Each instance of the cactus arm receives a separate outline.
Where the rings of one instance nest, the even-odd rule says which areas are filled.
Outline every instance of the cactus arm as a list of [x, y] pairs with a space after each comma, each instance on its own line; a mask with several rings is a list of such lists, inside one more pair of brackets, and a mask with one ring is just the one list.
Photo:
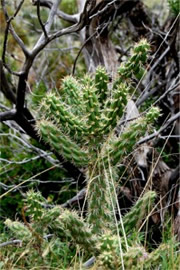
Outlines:
[[[160, 113], [158, 108], [154, 107], [152, 107], [145, 117], [143, 117], [135, 121], [128, 127], [125, 130], [121, 135], [116, 141], [112, 143], [111, 148], [111, 150], [109, 150], [109, 154], [111, 158], [112, 164], [114, 166], [119, 162], [122, 157], [130, 153], [132, 150], [137, 141], [141, 137], [146, 133], [148, 128], [150, 128], [151, 124], [157, 119]], [[107, 157], [105, 157], [106, 161], [107, 164]]]
[[127, 102], [127, 93], [128, 89], [126, 85], [126, 84], [121, 83], [117, 88], [112, 98], [112, 100], [107, 100], [107, 102], [105, 106], [104, 111], [101, 122], [101, 131], [103, 134], [107, 134], [110, 131], [117, 126], [118, 121], [123, 114], [125, 106], [126, 106]]
[[50, 122], [45, 120], [41, 120], [38, 124], [37, 122], [37, 127], [38, 131], [44, 140], [44, 141], [49, 143], [53, 149], [54, 149], [59, 153], [63, 155], [65, 159], [74, 163], [78, 166], [82, 167], [87, 165], [89, 161], [88, 157], [86, 152], [85, 152], [75, 143], [69, 138], [60, 131], [55, 125]]
[[80, 245], [85, 250], [90, 252], [94, 254], [95, 252], [96, 254], [96, 243], [98, 239], [93, 234], [91, 229], [88, 225], [83, 219], [79, 217], [77, 213], [73, 211], [66, 210], [60, 215], [59, 219], [62, 224], [63, 224], [65, 231], [67, 230], [70, 234], [75, 243]]
[[142, 222], [142, 221], [146, 216], [152, 209], [154, 201], [156, 197], [156, 193], [152, 191], [148, 191], [142, 198], [138, 199], [138, 200], [135, 205], [131, 208], [130, 212], [129, 212], [124, 216], [123, 221], [124, 227], [126, 232], [128, 233], [132, 231], [134, 229], [138, 229]]
[[106, 72], [104, 67], [99, 67], [101, 66], [97, 67], [95, 75], [95, 82], [97, 90], [99, 97], [99, 101], [103, 108], [103, 106], [106, 100], [108, 93], [108, 84], [109, 78], [107, 73]]
[[131, 56], [126, 62], [121, 64], [118, 70], [119, 77], [114, 83], [114, 89], [116, 88], [118, 84], [126, 80], [130, 80], [133, 76], [133, 75], [139, 80], [141, 79], [145, 72], [144, 68], [143, 67], [146, 62], [147, 58], [148, 51], [150, 50], [150, 46], [146, 39], [142, 39], [139, 43], [138, 42], [132, 50], [131, 55]]
[[56, 123], [56, 124], [61, 126], [61, 128], [63, 127], [65, 132], [69, 134], [73, 139], [79, 138], [83, 135], [82, 134], [86, 133], [86, 128], [85, 124], [80, 117], [78, 117], [69, 111], [67, 106], [56, 96], [53, 93], [48, 95], [43, 99], [41, 106], [39, 108], [40, 116], [41, 114], [44, 118], [49, 119]]
[[63, 103], [64, 101], [70, 107], [72, 112], [78, 115], [80, 115], [81, 114], [83, 110], [82, 101], [81, 89], [81, 85], [74, 77], [70, 76], [67, 76], [63, 79], [61, 87], [61, 92], [60, 92]]

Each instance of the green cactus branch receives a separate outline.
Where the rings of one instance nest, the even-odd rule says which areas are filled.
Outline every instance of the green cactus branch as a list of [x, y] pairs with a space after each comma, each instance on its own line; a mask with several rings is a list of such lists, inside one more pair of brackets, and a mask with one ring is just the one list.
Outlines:
[[156, 193], [153, 191], [148, 191], [143, 197], [139, 199], [129, 212], [124, 216], [123, 221], [124, 227], [127, 233], [132, 232], [133, 229], [137, 230], [141, 224], [142, 222], [142, 221], [152, 209], [154, 201], [156, 197]]
[[67, 108], [67, 105], [60, 100], [60, 98], [53, 93], [51, 93], [46, 96], [43, 100], [40, 107], [39, 108], [40, 115], [44, 116], [43, 117], [43, 118], [48, 119], [54, 122], [56, 125], [62, 127], [60, 128], [65, 130], [63, 131], [68, 134], [72, 137], [77, 139], [83, 135], [81, 134], [85, 134], [87, 133], [87, 129], [85, 125], [81, 119], [77, 116], [72, 113], [69, 109], [69, 105]]
[[122, 64], [121, 65], [118, 71], [120, 76], [121, 80], [126, 79], [132, 78], [132, 77], [134, 74], [137, 79], [141, 79], [145, 71], [143, 67], [143, 66], [146, 62], [147, 58], [147, 54], [150, 49], [150, 45], [148, 44], [146, 40], [142, 39], [139, 43], [138, 42], [132, 50], [131, 56], [128, 60], [128, 61]]
[[99, 97], [99, 101], [101, 105], [102, 108], [107, 98], [108, 94], [108, 86], [109, 78], [107, 73], [106, 72], [104, 67], [98, 66], [100, 67], [97, 67], [95, 75], [95, 83]]
[[42, 120], [38, 123], [37, 124], [38, 130], [44, 141], [49, 143], [53, 149], [54, 149], [59, 153], [63, 155], [65, 159], [72, 162], [78, 166], [80, 167], [87, 166], [89, 161], [88, 154], [84, 151], [66, 135], [62, 134], [64, 133], [59, 129], [54, 124], [49, 121], [45, 120]]
[[70, 106], [72, 112], [77, 113], [75, 114], [80, 114], [81, 112], [82, 106], [81, 108], [82, 102], [82, 96], [81, 89], [81, 85], [74, 77], [70, 76], [66, 76], [62, 81], [62, 83], [60, 93], [62, 100], [66, 104]]
[[103, 134], [107, 134], [113, 129], [117, 126], [118, 121], [122, 116], [124, 112], [125, 107], [127, 103], [127, 98], [128, 88], [126, 84], [121, 83], [121, 84], [118, 85], [116, 90], [113, 94], [112, 98], [108, 100], [107, 101], [107, 102], [102, 113], [101, 128], [101, 133]]
[[95, 254], [97, 252], [96, 245], [98, 239], [92, 232], [90, 227], [83, 219], [79, 217], [77, 213], [72, 211], [66, 210], [60, 215], [60, 217], [59, 218], [61, 223], [63, 224], [65, 232], [67, 230], [70, 234], [75, 243], [81, 246], [84, 250], [92, 252]]
[[126, 128], [119, 138], [114, 142], [111, 145], [108, 153], [106, 157], [105, 158], [107, 164], [108, 160], [108, 157], [110, 157], [112, 165], [114, 166], [120, 161], [122, 157], [128, 155], [133, 149], [138, 139], [144, 135], [150, 127], [151, 124], [156, 120], [160, 113], [158, 108], [152, 107], [145, 117], [139, 119], [133, 122], [130, 126]]
[[17, 237], [17, 238], [25, 241], [29, 241], [31, 239], [32, 235], [32, 233], [30, 231], [22, 222], [18, 221], [12, 221], [9, 219], [8, 218], [5, 222], [5, 224], [13, 234], [13, 237]]
[[87, 85], [84, 89], [83, 96], [86, 110], [87, 118], [87, 123], [89, 136], [97, 136], [97, 131], [99, 130], [100, 122], [100, 106], [97, 95], [95, 85]]

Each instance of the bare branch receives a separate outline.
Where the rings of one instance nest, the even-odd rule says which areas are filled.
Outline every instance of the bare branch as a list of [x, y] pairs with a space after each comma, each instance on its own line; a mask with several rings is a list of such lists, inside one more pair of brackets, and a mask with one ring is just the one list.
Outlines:
[[20, 10], [24, 2], [24, 0], [21, 0], [13, 16], [14, 19]]
[[3, 162], [10, 164], [20, 164], [18, 165], [23, 164], [25, 164], [29, 162], [32, 162], [33, 161], [41, 158], [48, 155], [51, 155], [51, 153], [46, 153], [43, 155], [44, 154], [36, 156], [28, 159], [24, 159], [20, 161], [14, 161], [16, 160], [12, 161], [14, 160], [9, 160], [2, 158], [0, 158], [0, 161]]
[[[49, 15], [45, 28], [47, 34], [49, 34], [53, 21], [59, 5], [61, 0], [58, 0], [54, 1], [50, 11]], [[44, 40], [44, 35], [43, 33], [37, 42], [33, 50], [34, 50], [40, 46], [45, 43]]]
[[[10, 245], [19, 244], [21, 246], [23, 242], [22, 240], [16, 239], [14, 240], [9, 241], [1, 243], [0, 242], [0, 247], [4, 247]], [[44, 235], [43, 237], [46, 241], [49, 237], [50, 238], [54, 235], [52, 234], [47, 234], [49, 235]]]
[[42, 157], [50, 163], [50, 164], [55, 165], [60, 168], [62, 168], [62, 166], [59, 162], [59, 160], [55, 159], [52, 156], [51, 158], [52, 152], [49, 152], [49, 153], [29, 143], [22, 135], [20, 131], [8, 124], [9, 128], [13, 129], [17, 134], [18, 131], [19, 136], [14, 135], [16, 134], [8, 133], [0, 133], [0, 136], [7, 136], [19, 142], [20, 145], [25, 147], [27, 149], [25, 150], [30, 149], [27, 151], [30, 151], [38, 154], [39, 157]]
[[78, 202], [80, 202], [78, 201], [84, 199], [86, 192], [86, 188], [83, 188], [83, 189], [79, 191], [77, 195], [76, 195], [72, 198], [67, 201], [63, 204], [61, 206], [65, 208], [70, 207], [71, 207]]
[[9, 245], [20, 244], [21, 245], [22, 244], [22, 240], [10, 240], [12, 241], [8, 241], [6, 242], [0, 243], [0, 247], [3, 247]]
[[72, 72], [72, 76], [73, 74], [74, 76], [75, 72], [77, 61], [83, 49], [86, 45], [89, 40], [90, 40], [96, 35], [97, 31], [97, 29], [91, 36], [87, 38], [81, 47], [74, 61]]
[[6, 26], [4, 42], [2, 58], [4, 63], [5, 63], [5, 56], [7, 41], [8, 33], [9, 29], [11, 33], [14, 38], [18, 44], [21, 48], [25, 56], [28, 56], [29, 54], [29, 52], [25, 46], [24, 42], [21, 39], [17, 34], [11, 24], [11, 22], [15, 17], [18, 13], [23, 4], [24, 0], [21, 1], [17, 9], [12, 17], [9, 17], [8, 13], [5, 6], [5, 1], [3, 0], [1, 0], [2, 7], [4, 15], [6, 19], [7, 26]]
[[98, 12], [90, 16], [90, 20], [91, 19], [102, 14], [103, 13], [112, 5], [116, 3], [114, 2], [117, 2], [117, 0], [114, 0], [110, 2], [105, 5], [105, 7], [100, 10], [96, 11]]
[[142, 139], [137, 142], [137, 145], [142, 144], [154, 138], [155, 137], [156, 137], [170, 125], [174, 122], [179, 118], [180, 118], [180, 112], [177, 113], [170, 118], [159, 130], [148, 136]]
[[15, 119], [16, 111], [14, 110], [9, 110], [11, 111], [1, 112], [0, 115], [0, 122], [1, 122], [9, 120], [14, 120]]
[[[56, 15], [60, 18], [71, 23], [77, 23], [79, 20], [79, 16], [81, 15], [77, 14], [71, 15], [67, 14], [60, 10], [57, 10]], [[40, 0], [33, 0], [33, 5], [37, 5], [38, 1], [40, 5], [41, 6], [51, 9], [52, 5], [53, 5], [52, 1]]]
[[11, 24], [9, 28], [12, 35], [22, 50], [24, 54], [26, 57], [30, 55], [30, 52], [29, 52], [21, 38], [19, 37], [12, 26]]
[[19, 79], [17, 91], [17, 96], [16, 105], [17, 113], [20, 114], [22, 113], [24, 106], [25, 97], [26, 87], [26, 83], [28, 76], [28, 72], [27, 72], [23, 74], [22, 73]]
[[12, 89], [11, 88], [6, 78], [6, 76], [3, 69], [3, 64], [1, 60], [0, 61], [0, 89], [3, 93], [7, 99], [8, 99], [13, 103], [15, 104], [16, 102], [16, 96]]
[[48, 39], [48, 35], [45, 28], [43, 23], [41, 19], [40, 8], [40, 0], [38, 0], [37, 3], [37, 13], [38, 19], [44, 33], [46, 39]]
[[[138, 108], [145, 100], [146, 100], [152, 95], [158, 91], [162, 86], [162, 85], [159, 86], [154, 88], [149, 91], [145, 91], [143, 95], [137, 99], [136, 104]], [[167, 95], [177, 87], [179, 83], [174, 84], [176, 85], [170, 87], [164, 94], [163, 92], [163, 96], [162, 94], [159, 99], [154, 102], [153, 105], [155, 105], [161, 101]]]

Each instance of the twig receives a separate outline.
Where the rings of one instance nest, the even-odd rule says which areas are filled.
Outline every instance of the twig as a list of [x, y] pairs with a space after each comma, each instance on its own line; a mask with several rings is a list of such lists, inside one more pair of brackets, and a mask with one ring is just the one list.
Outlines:
[[5, 63], [5, 55], [7, 43], [7, 39], [9, 30], [16, 41], [21, 48], [25, 56], [28, 56], [29, 54], [29, 52], [25, 46], [24, 42], [21, 39], [17, 34], [11, 24], [12, 19], [13, 20], [20, 10], [21, 6], [22, 7], [24, 0], [21, 0], [20, 5], [19, 3], [18, 7], [13, 16], [9, 17], [9, 16], [6, 9], [5, 5], [5, 1], [3, 0], [1, 0], [1, 3], [4, 15], [5, 15], [7, 25], [6, 27], [4, 41], [3, 47], [3, 51], [2, 55], [3, 63]]
[[166, 49], [157, 60], [153, 65], [148, 72], [148, 82], [149, 80], [149, 79], [153, 70], [159, 65], [162, 60], [170, 50], [170, 46], [169, 45]]
[[22, 240], [12, 240], [10, 241], [5, 242], [1, 243], [0, 242], [0, 247], [3, 247], [9, 245], [19, 244], [22, 245]]
[[86, 188], [83, 188], [82, 190], [78, 192], [78, 194], [74, 196], [74, 197], [68, 200], [68, 201], [61, 205], [61, 206], [67, 208], [65, 207], [70, 207], [74, 204], [75, 204], [80, 200], [82, 200], [85, 196], [86, 192]]
[[[50, 11], [49, 16], [47, 22], [45, 26], [46, 33], [49, 34], [49, 32], [51, 28], [54, 18], [54, 17], [56, 13], [61, 0], [58, 0], [54, 1]], [[37, 48], [42, 46], [43, 43], [44, 45], [44, 35], [43, 33], [37, 42], [34, 48], [35, 51]]]
[[[160, 87], [161, 89], [162, 85], [161, 85], [155, 88], [151, 89], [151, 91], [146, 91], [138, 100], [137, 98], [136, 105], [137, 107], [141, 105], [146, 99], [158, 91]], [[161, 97], [154, 102], [156, 103], [153, 103], [153, 106], [161, 101], [168, 93], [172, 91], [177, 87], [179, 83], [176, 83], [175, 85], [171, 87], [165, 92], [164, 93], [164, 94], [160, 96]]]
[[110, 6], [116, 2], [118, 1], [116, 0], [114, 0], [110, 2], [106, 4], [106, 5], [103, 9], [99, 10], [98, 11], [98, 12], [90, 16], [90, 19], [94, 19], [93, 18], [100, 15], [106, 11]]
[[72, 76], [73, 75], [75, 74], [76, 64], [79, 57], [83, 49], [90, 40], [96, 35], [97, 31], [97, 29], [91, 36], [87, 38], [81, 47], [74, 61], [72, 72]]
[[179, 84], [179, 81], [178, 83], [174, 85], [174, 86], [169, 88], [164, 94], [160, 96], [160, 98], [156, 100], [153, 104], [153, 106], [160, 102], [167, 94], [175, 89], [176, 89]]
[[[44, 184], [62, 184], [67, 183], [74, 184], [76, 183], [72, 181], [75, 179], [69, 180], [67, 179], [59, 181], [52, 180], [46, 181], [35, 179], [31, 180], [31, 183]], [[29, 187], [29, 184], [25, 185], [20, 186], [22, 187], [17, 187], [17, 190], [16, 187], [18, 185], [7, 185], [1, 182], [0, 183], [0, 187], [4, 190], [11, 190], [9, 189], [14, 188], [13, 192], [16, 192], [18, 190]], [[19, 179], [20, 181], [24, 181], [23, 179]], [[52, 204], [51, 206], [53, 207]]]
[[16, 96], [12, 89], [11, 88], [5, 75], [4, 69], [3, 68], [3, 64], [1, 60], [0, 61], [0, 89], [3, 93], [7, 99], [8, 99], [13, 103], [15, 104], [16, 102]]
[[24, 54], [26, 57], [30, 55], [30, 53], [27, 49], [23, 41], [22, 40], [17, 34], [11, 24], [9, 27], [9, 28], [12, 35], [22, 50]]
[[[20, 247], [22, 245], [23, 241], [21, 240], [16, 239], [14, 240], [9, 241], [1, 243], [0, 242], [0, 247], [4, 247], [8, 245], [19, 244], [20, 244]], [[45, 236], [44, 234], [43, 239], [48, 240], [48, 239], [53, 237], [55, 235], [53, 234], [48, 234], [46, 235]]]
[[41, 19], [40, 8], [40, 0], [37, 0], [37, 13], [38, 19], [44, 33], [46, 39], [48, 39], [48, 35], [45, 28], [43, 23]]
[[180, 118], [180, 112], [177, 113], [170, 118], [159, 130], [148, 136], [142, 139], [137, 142], [137, 145], [142, 144], [154, 138], [155, 137], [156, 137], [170, 125], [174, 122], [179, 118]]
[[42, 155], [44, 154], [40, 155], [27, 159], [25, 159], [21, 161], [17, 161], [13, 160], [15, 161], [4, 159], [5, 158], [0, 158], [0, 161], [5, 162], [9, 164], [24, 164], [30, 162], [31, 162], [45, 156], [50, 155], [50, 153], [45, 153], [47, 154]]
[[[2, 136], [6, 136], [11, 137], [20, 142], [21, 146], [23, 145], [27, 148], [25, 149], [29, 148], [32, 151], [39, 154], [39, 156], [43, 157], [45, 159], [50, 163], [59, 167], [60, 168], [62, 168], [62, 166], [59, 161], [59, 160], [53, 158], [49, 155], [52, 155], [52, 152], [48, 153], [45, 151], [37, 147], [36, 147], [28, 142], [23, 138], [22, 137], [21, 139], [22, 135], [20, 131], [18, 129], [19, 136], [14, 135], [16, 134], [6, 133], [0, 133], [1, 138]], [[13, 128], [15, 131], [16, 133], [17, 131], [17, 130]], [[12, 128], [11, 125], [10, 128]], [[20, 135], [21, 137], [19, 137]]]
[[91, 268], [94, 264], [96, 260], [96, 259], [94, 256], [92, 257], [86, 261], [83, 265], [83, 267], [87, 268]]
[[6, 121], [9, 120], [14, 120], [16, 113], [16, 111], [15, 110], [12, 110], [8, 111], [0, 113], [0, 122]]
[[[57, 10], [56, 15], [60, 18], [71, 23], [77, 23], [79, 20], [80, 13], [79, 15], [79, 13], [77, 14], [70, 15], [60, 10]], [[53, 4], [53, 2], [52, 1], [42, 0], [34, 0], [33, 3], [33, 5], [37, 5], [38, 1], [40, 5], [41, 6], [51, 9], [51, 8]]]

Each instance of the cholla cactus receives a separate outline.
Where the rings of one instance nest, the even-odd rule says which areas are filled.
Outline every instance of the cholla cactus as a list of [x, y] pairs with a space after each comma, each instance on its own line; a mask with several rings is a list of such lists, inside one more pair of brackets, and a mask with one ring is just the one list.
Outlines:
[[[149, 254], [149, 255], [144, 262], [144, 267], [145, 269], [149, 269], [153, 267], [155, 270], [155, 267], [161, 267], [162, 259], [162, 257], [166, 257], [169, 256], [170, 252], [172, 252], [172, 250], [169, 244], [161, 244], [159, 247]], [[178, 265], [177, 266], [178, 268]]]
[[124, 155], [132, 151], [137, 139], [144, 135], [151, 121], [151, 124], [159, 113], [157, 109], [151, 109], [149, 113], [144, 118], [140, 118], [129, 126], [119, 138], [115, 138], [111, 131], [115, 128], [119, 120], [122, 116], [126, 105], [130, 81], [124, 82], [134, 74], [137, 76], [146, 60], [149, 44], [143, 40], [133, 48], [132, 55], [123, 68], [120, 66], [119, 73], [120, 77], [112, 87], [112, 90], [108, 84], [108, 75], [102, 67], [97, 68], [94, 78], [87, 77], [81, 81], [69, 76], [64, 79], [62, 83], [62, 90], [59, 96], [53, 93], [46, 95], [39, 106], [39, 114], [42, 119], [37, 124], [37, 128], [44, 141], [49, 143], [53, 149], [60, 154], [67, 160], [72, 162], [78, 166], [87, 168], [88, 192], [88, 220], [91, 225], [94, 232], [100, 233], [103, 229], [110, 228], [114, 222], [113, 213], [113, 207], [115, 207], [115, 200], [111, 198], [111, 193], [116, 182], [109, 181], [109, 165], [112, 165], [113, 176], [116, 174], [116, 165]]
[[98, 67], [96, 70], [95, 79], [96, 88], [97, 88], [99, 94], [99, 98], [101, 106], [103, 106], [105, 101], [106, 101], [107, 95], [108, 97], [108, 84], [109, 78], [105, 70], [106, 69], [102, 67]]
[[[137, 140], [144, 135], [151, 124], [157, 117], [159, 113], [158, 108], [152, 108], [146, 115], [133, 122], [122, 134], [119, 138], [115, 137], [113, 130], [122, 116], [127, 103], [128, 93], [130, 85], [130, 78], [134, 74], [137, 78], [142, 72], [142, 67], [146, 60], [149, 44], [144, 40], [136, 45], [129, 60], [119, 70], [119, 77], [113, 85], [108, 85], [108, 75], [102, 67], [96, 69], [95, 77], [87, 76], [81, 80], [77, 80], [69, 76], [64, 79], [62, 83], [62, 89], [59, 96], [53, 93], [46, 95], [39, 106], [39, 114], [42, 119], [37, 124], [37, 130], [44, 140], [55, 150], [65, 158], [78, 166], [87, 168], [87, 184], [88, 212], [87, 219], [88, 225], [82, 220], [74, 212], [66, 211], [60, 215], [59, 220], [72, 237], [76, 243], [80, 244], [86, 250], [89, 245], [94, 247], [96, 242], [93, 236], [95, 233], [97, 239], [103, 233], [115, 227], [115, 220], [113, 212], [116, 207], [115, 193], [113, 196], [113, 189], [116, 188], [116, 169], [117, 165], [125, 155], [131, 152]], [[150, 194], [146, 195], [152, 201], [154, 197], [154, 193]], [[126, 215], [125, 221], [128, 227], [128, 218]], [[143, 197], [142, 202], [146, 204], [146, 198]], [[136, 206], [140, 211], [140, 202]], [[108, 168], [111, 167], [111, 174]], [[143, 216], [147, 209], [143, 211]]]

